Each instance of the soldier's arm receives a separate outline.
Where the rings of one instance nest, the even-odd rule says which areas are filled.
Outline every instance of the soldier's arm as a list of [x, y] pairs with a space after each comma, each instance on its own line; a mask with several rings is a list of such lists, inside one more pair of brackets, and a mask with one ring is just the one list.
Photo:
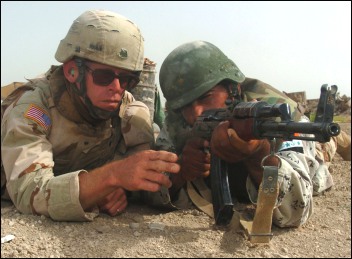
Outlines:
[[[90, 220], [97, 215], [85, 213], [80, 203], [79, 196], [79, 174], [86, 171], [80, 170], [55, 177], [53, 172], [54, 164], [52, 146], [48, 139], [51, 121], [48, 112], [41, 108], [44, 116], [45, 120], [38, 120], [32, 117], [28, 118], [25, 116], [28, 111], [29, 105], [22, 104], [17, 106], [2, 118], [2, 160], [7, 181], [7, 190], [17, 209], [23, 213], [29, 213], [48, 216], [56, 220]], [[34, 115], [38, 114], [39, 110], [33, 109]]]
[[53, 169], [54, 165], [52, 147], [47, 137], [49, 129], [24, 117], [21, 108], [17, 107], [7, 116], [3, 117], [2, 134], [2, 158], [7, 180], [7, 190], [16, 207], [22, 212], [48, 216], [56, 220], [79, 221], [91, 220], [97, 213], [87, 212], [103, 197], [119, 187], [131, 190], [141, 189], [151, 191], [157, 191], [161, 185], [170, 187], [171, 183], [167, 176], [160, 173], [164, 171], [178, 172], [179, 166], [175, 163], [178, 157], [171, 153], [151, 151], [145, 151], [125, 160], [116, 161], [88, 173], [84, 169], [73, 172], [68, 172], [54, 177]]

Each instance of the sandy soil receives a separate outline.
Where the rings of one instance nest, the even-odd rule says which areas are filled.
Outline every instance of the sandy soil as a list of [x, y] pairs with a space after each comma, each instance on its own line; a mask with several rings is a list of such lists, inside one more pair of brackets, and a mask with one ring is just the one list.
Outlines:
[[[351, 162], [342, 161], [340, 156], [336, 155], [330, 169], [334, 178], [335, 184], [332, 190], [314, 199], [314, 214], [305, 226], [298, 228], [286, 229], [272, 228], [274, 236], [269, 244], [251, 244], [242, 230], [215, 227], [213, 220], [205, 214], [195, 209], [185, 211], [163, 212], [157, 211], [140, 204], [130, 204], [127, 211], [116, 217], [101, 215], [95, 221], [82, 223], [70, 222], [56, 222], [42, 216], [24, 215], [18, 212], [12, 204], [8, 202], [1, 201], [1, 237], [11, 234], [15, 236], [13, 240], [1, 245], [1, 257], [41, 257], [45, 258], [64, 257], [80, 258], [91, 257], [184, 257], [188, 258], [203, 257], [273, 257], [280, 258], [317, 257], [322, 258], [351, 257]], [[351, 135], [351, 123], [344, 123], [340, 126]]]

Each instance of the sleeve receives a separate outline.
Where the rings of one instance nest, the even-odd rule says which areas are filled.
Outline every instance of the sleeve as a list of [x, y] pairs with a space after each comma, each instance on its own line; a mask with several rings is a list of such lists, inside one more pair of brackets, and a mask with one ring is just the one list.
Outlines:
[[[282, 166], [279, 169], [279, 193], [273, 216], [273, 221], [277, 226], [284, 227], [297, 227], [304, 224], [308, 220], [312, 213], [313, 207], [313, 196], [320, 194], [333, 186], [333, 180], [326, 164], [317, 158], [316, 153], [316, 145], [320, 143], [310, 141], [292, 140], [283, 142], [276, 155], [280, 158]], [[256, 203], [258, 195], [257, 191], [250, 179], [247, 179], [247, 189], [252, 202]], [[297, 151], [300, 147], [302, 151]]]
[[97, 215], [96, 212], [88, 213], [84, 212], [79, 201], [79, 184], [78, 175], [84, 171], [71, 172], [63, 175], [54, 177], [53, 169], [54, 165], [52, 147], [47, 137], [50, 131], [51, 123], [51, 119], [48, 110], [39, 105], [29, 104], [22, 104], [7, 110], [2, 120], [1, 149], [2, 160], [6, 177], [7, 183], [6, 187], [10, 197], [17, 209], [23, 213], [32, 213], [38, 215], [44, 215], [60, 221], [90, 221]]
[[[281, 161], [281, 166], [278, 171], [279, 177], [278, 176], [279, 193], [273, 214], [273, 223], [280, 227], [297, 227], [305, 223], [312, 214], [313, 204], [313, 184], [311, 177], [318, 168], [320, 164], [313, 158], [301, 153], [293, 151], [283, 151], [277, 153]], [[258, 196], [258, 191], [248, 176], [247, 181], [247, 190], [252, 203], [256, 204]]]
[[[333, 184], [332, 177], [323, 161], [317, 158], [316, 142], [312, 141], [304, 141], [294, 140], [282, 142], [276, 154], [281, 159], [281, 166], [279, 169], [279, 176], [278, 180], [279, 188], [279, 193], [276, 205], [273, 214], [273, 223], [280, 227], [297, 227], [304, 224], [308, 220], [312, 213], [313, 207], [313, 195], [316, 195], [330, 188]], [[247, 182], [247, 191], [252, 202], [256, 203], [258, 195], [258, 191], [248, 177]], [[300, 122], [307, 122], [310, 120], [305, 116], [300, 116]]]
[[244, 101], [250, 101], [255, 100], [260, 101], [264, 101], [270, 104], [281, 103], [286, 103], [290, 106], [291, 112], [291, 116], [294, 121], [298, 121], [303, 113], [300, 109], [299, 104], [290, 98], [282, 92], [278, 90], [272, 86], [257, 79], [250, 78], [246, 78], [244, 82], [241, 84], [242, 86], [243, 97]]
[[152, 124], [150, 119], [149, 110], [147, 106], [143, 103], [139, 101], [133, 101], [125, 106], [121, 112], [120, 110], [120, 116], [122, 121], [121, 126], [123, 136], [127, 147], [136, 151], [149, 148], [154, 145], [154, 136]]

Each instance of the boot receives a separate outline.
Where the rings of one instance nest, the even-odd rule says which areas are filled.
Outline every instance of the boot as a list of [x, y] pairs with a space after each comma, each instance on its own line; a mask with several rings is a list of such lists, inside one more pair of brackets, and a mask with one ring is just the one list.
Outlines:
[[337, 153], [346, 161], [351, 161], [351, 137], [343, 131], [341, 131], [341, 133], [336, 137], [335, 137], [337, 140]]

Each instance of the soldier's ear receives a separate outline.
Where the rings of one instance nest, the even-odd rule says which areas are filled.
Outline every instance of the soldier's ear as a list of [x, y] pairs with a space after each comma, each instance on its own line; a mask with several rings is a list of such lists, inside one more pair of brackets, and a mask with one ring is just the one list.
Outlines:
[[65, 62], [63, 65], [63, 69], [65, 78], [71, 83], [75, 83], [77, 80], [79, 76], [79, 70], [74, 60], [72, 60]]

